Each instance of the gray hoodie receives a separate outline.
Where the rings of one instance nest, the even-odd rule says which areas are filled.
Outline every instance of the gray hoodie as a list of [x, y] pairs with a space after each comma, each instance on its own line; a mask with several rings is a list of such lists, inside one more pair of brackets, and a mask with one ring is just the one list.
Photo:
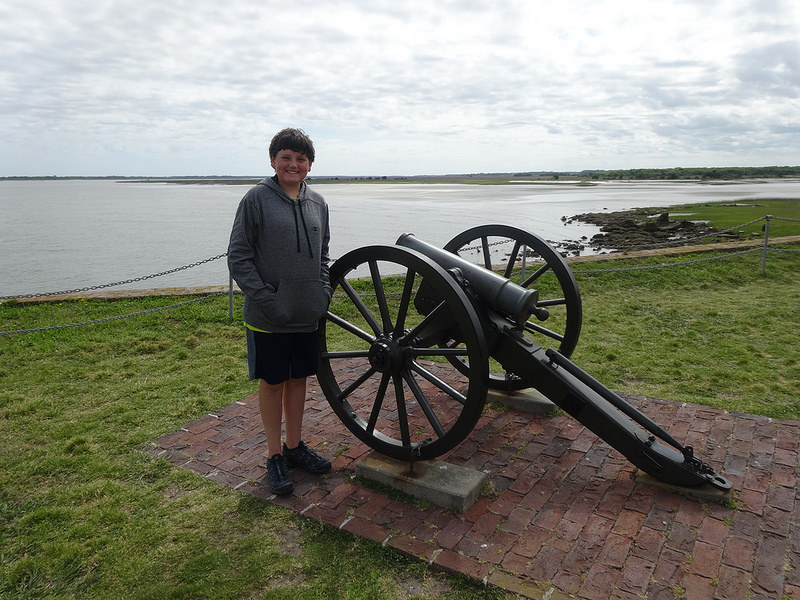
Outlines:
[[244, 310], [244, 322], [255, 328], [271, 332], [309, 332], [316, 329], [319, 319], [325, 314], [332, 292], [329, 279], [329, 215], [327, 205], [320, 194], [312, 190], [303, 181], [297, 201], [292, 200], [280, 187], [275, 176], [263, 180], [248, 191], [239, 204], [233, 224], [228, 250], [228, 266], [232, 276], [245, 295]]

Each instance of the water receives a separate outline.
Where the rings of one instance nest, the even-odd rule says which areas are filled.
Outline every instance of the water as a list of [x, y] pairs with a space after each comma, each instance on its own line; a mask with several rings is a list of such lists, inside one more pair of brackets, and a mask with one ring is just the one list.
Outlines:
[[[247, 187], [235, 185], [185, 185], [93, 180], [45, 181], [0, 181], [0, 297], [75, 289], [136, 278], [197, 262], [225, 253], [236, 208]], [[577, 224], [563, 225], [560, 218], [586, 212], [725, 200], [734, 202], [781, 197], [800, 198], [800, 180], [782, 180], [765, 183], [746, 182], [724, 185], [665, 182], [604, 183], [586, 188], [568, 184], [488, 186], [455, 184], [317, 184], [313, 187], [324, 195], [331, 209], [331, 256], [335, 258], [352, 249], [371, 244], [393, 244], [400, 234], [410, 232], [440, 247], [460, 232], [477, 225], [500, 223], [514, 225], [555, 242], [593, 236], [597, 227]], [[114, 289], [228, 284], [227, 266], [223, 258], [178, 273], [128, 284]]]

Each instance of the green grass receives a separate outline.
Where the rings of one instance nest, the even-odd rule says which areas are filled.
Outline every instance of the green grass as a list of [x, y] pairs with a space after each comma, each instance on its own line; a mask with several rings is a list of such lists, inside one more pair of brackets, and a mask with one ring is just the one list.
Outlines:
[[[208, 412], [254, 393], [255, 385], [247, 379], [243, 329], [228, 321], [226, 296], [209, 301], [119, 321], [0, 338], [0, 596], [4, 598], [438, 598], [501, 598], [509, 596], [458, 577], [447, 576], [389, 550], [173, 467], [146, 454], [149, 442]], [[584, 329], [573, 360], [612, 389], [790, 419], [800, 418], [800, 353], [795, 336], [800, 327], [800, 252], [770, 253], [766, 276], [761, 275], [760, 253], [666, 269], [577, 275], [584, 302]], [[0, 330], [24, 329], [103, 318], [174, 303], [179, 299], [154, 297], [140, 300], [91, 300], [36, 304], [0, 303]], [[577, 265], [576, 272], [702, 258], [705, 254], [669, 259], [622, 260]]]
[[[148, 444], [162, 434], [179, 429], [184, 423], [256, 391], [247, 378], [243, 329], [228, 322], [226, 297], [190, 306], [114, 322], [0, 338], [0, 584], [0, 598], [403, 598], [404, 589], [417, 589], [416, 598], [437, 598], [443, 591], [455, 598], [503, 598], [505, 594], [460, 578], [437, 573], [390, 550], [298, 516], [289, 511], [229, 489], [145, 455]], [[176, 302], [174, 298], [150, 298], [141, 300], [83, 301], [30, 305], [8, 302], [0, 305], [0, 329], [35, 328], [124, 314]]]
[[[796, 199], [759, 199], [750, 201], [743, 201], [735, 203], [727, 202], [679, 205], [668, 208], [671, 213], [686, 213], [686, 216], [673, 217], [673, 220], [698, 220], [709, 221], [716, 229], [725, 230], [733, 228], [751, 237], [763, 237], [764, 219], [740, 229], [737, 226], [762, 218], [768, 215], [779, 218], [769, 220], [770, 225], [769, 238], [800, 234], [800, 202]], [[659, 210], [654, 209], [654, 215]], [[782, 219], [794, 219], [792, 221]]]
[[788, 419], [800, 419], [800, 349], [796, 342], [796, 333], [800, 328], [800, 252], [769, 253], [766, 276], [761, 276], [761, 252], [753, 253], [711, 262], [633, 272], [590, 274], [596, 269], [676, 263], [715, 256], [711, 254], [632, 260], [576, 265], [577, 279], [582, 292], [584, 323], [580, 341], [572, 359], [606, 385], [615, 390]]

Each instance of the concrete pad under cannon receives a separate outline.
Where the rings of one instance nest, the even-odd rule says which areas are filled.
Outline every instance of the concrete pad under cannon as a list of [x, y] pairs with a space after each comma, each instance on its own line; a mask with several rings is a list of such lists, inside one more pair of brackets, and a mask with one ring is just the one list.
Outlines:
[[437, 460], [421, 461], [411, 463], [390, 458], [372, 451], [356, 463], [355, 468], [357, 476], [389, 486], [420, 500], [464, 513], [474, 504], [489, 479], [487, 473]]
[[547, 416], [557, 413], [560, 408], [535, 389], [530, 388], [513, 391], [503, 391], [490, 389], [487, 393], [487, 402], [492, 401], [498, 402], [514, 410], [531, 414]]

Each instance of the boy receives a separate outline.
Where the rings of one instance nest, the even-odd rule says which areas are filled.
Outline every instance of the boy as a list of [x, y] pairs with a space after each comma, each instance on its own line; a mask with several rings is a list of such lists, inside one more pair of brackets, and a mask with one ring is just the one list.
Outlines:
[[[315, 158], [313, 143], [303, 131], [289, 128], [279, 131], [271, 141], [269, 149], [270, 163], [276, 175], [264, 179], [248, 191], [241, 201], [234, 220], [228, 251], [228, 265], [231, 274], [245, 295], [244, 310], [250, 378], [259, 380], [258, 396], [260, 412], [268, 447], [267, 475], [271, 491], [276, 494], [289, 494], [293, 489], [293, 483], [288, 472], [290, 466], [300, 467], [311, 473], [326, 473], [332, 464], [306, 446], [301, 435], [307, 377], [317, 373], [318, 321], [326, 313], [332, 292], [329, 280], [329, 212], [324, 198], [309, 188], [304, 180]], [[282, 418], [285, 418], [285, 442], [281, 448]]]

